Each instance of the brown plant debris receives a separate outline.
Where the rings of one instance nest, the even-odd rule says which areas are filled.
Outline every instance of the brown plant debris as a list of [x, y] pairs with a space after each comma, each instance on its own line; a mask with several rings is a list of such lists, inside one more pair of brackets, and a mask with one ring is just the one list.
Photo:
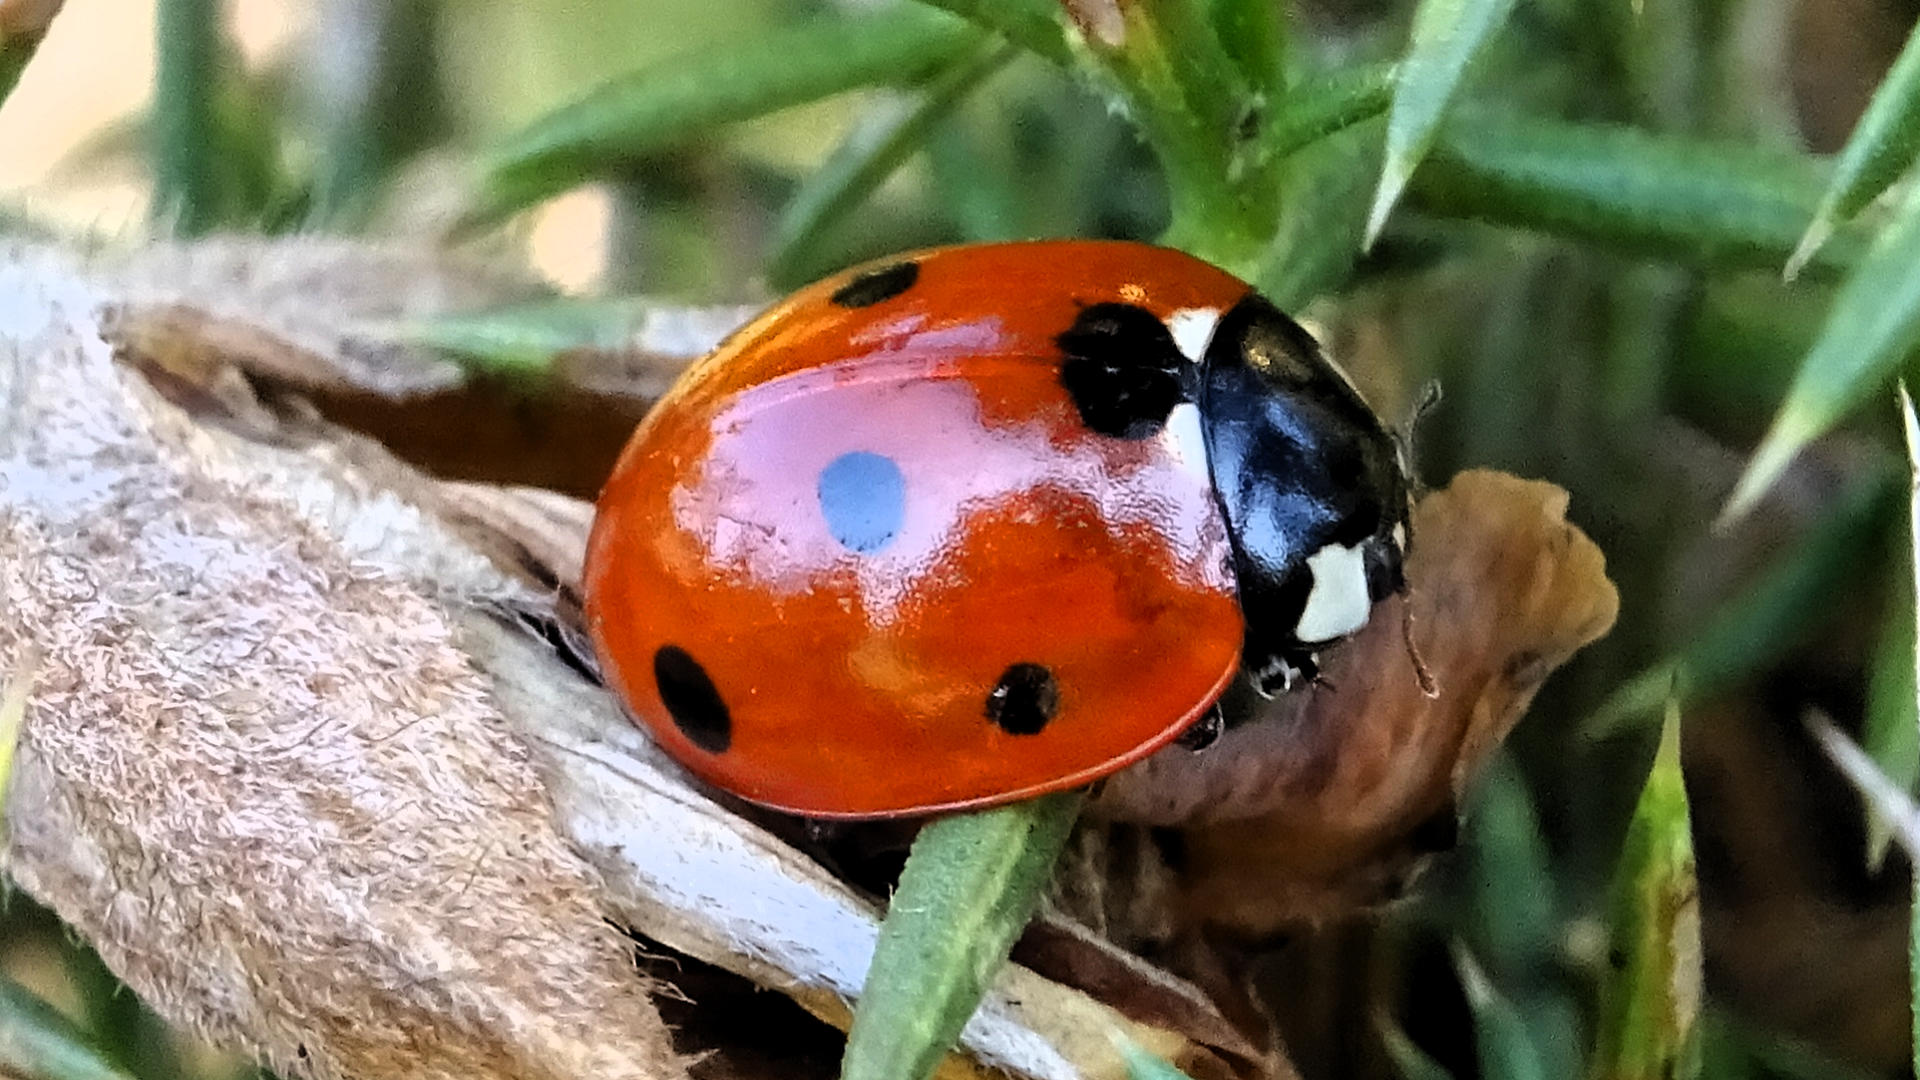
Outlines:
[[[1407, 594], [1384, 601], [1361, 633], [1327, 657], [1321, 680], [1308, 693], [1269, 702], [1202, 752], [1172, 748], [1109, 780], [1095, 801], [1095, 812], [1113, 821], [1178, 830], [1179, 865], [1152, 888], [1151, 921], [1163, 935], [1179, 928], [1221, 930], [1252, 938], [1341, 917], [1394, 895], [1424, 854], [1450, 842], [1456, 800], [1523, 713], [1546, 676], [1613, 625], [1619, 602], [1598, 548], [1565, 518], [1567, 495], [1552, 485], [1488, 471], [1468, 471], [1420, 501], [1413, 518]], [[1410, 657], [1417, 654], [1430, 673], [1436, 693], [1428, 697]]]
[[492, 679], [461, 650], [456, 617], [477, 602], [514, 600], [522, 590], [397, 496], [390, 478], [361, 470], [334, 446], [275, 449], [200, 426], [112, 364], [91, 316], [102, 298], [44, 258], [0, 254], [0, 670], [39, 651], [7, 807], [4, 866], [20, 886], [59, 912], [156, 1010], [197, 1033], [256, 1052], [285, 1076], [499, 1078], [682, 1077], [625, 940], [602, 920], [594, 874], [559, 833], [527, 750], [499, 711]]

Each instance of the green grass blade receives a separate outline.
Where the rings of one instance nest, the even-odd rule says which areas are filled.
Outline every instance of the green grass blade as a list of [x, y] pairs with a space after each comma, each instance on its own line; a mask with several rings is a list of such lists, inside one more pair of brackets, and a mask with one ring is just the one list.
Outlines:
[[[1920, 613], [1914, 610], [1920, 603], [1920, 422], [1904, 381], [1899, 392], [1903, 431], [1910, 472], [1908, 515], [1908, 552], [1910, 569], [1906, 577], [1912, 589], [1906, 599], [1909, 625], [1920, 621]], [[1909, 1001], [1913, 1027], [1910, 1036], [1913, 1069], [1920, 1076], [1920, 857], [1910, 850], [1909, 857], [1915, 867], [1909, 917]], [[1912, 722], [1920, 726], [1920, 640], [1915, 640], [1911, 659], [1914, 695], [1907, 703], [1913, 707]]]
[[1829, 430], [1857, 403], [1875, 392], [1920, 345], [1920, 188], [1915, 186], [1868, 253], [1840, 287], [1818, 339], [1802, 361], [1787, 395], [1722, 514], [1726, 519], [1742, 515], [1772, 485], [1805, 445]]
[[37, 50], [52, 20], [62, 8], [62, 0], [48, 0], [13, 5], [10, 11], [5, 3], [0, 3], [0, 108], [4, 104]]
[[1286, 310], [1297, 310], [1348, 280], [1360, 253], [1366, 210], [1380, 151], [1379, 143], [1366, 128], [1353, 128], [1305, 146], [1284, 162], [1288, 195], [1276, 233], [1269, 244], [1264, 263], [1253, 279], [1265, 295]]
[[810, 263], [823, 235], [884, 183], [923, 144], [932, 126], [948, 115], [973, 91], [1018, 54], [1010, 44], [982, 42], [978, 48], [911, 97], [878, 104], [821, 166], [804, 180], [781, 215], [771, 246], [768, 279], [778, 288], [789, 288], [808, 281], [825, 268]]
[[317, 32], [330, 43], [314, 61], [314, 79], [334, 89], [317, 135], [309, 223], [335, 228], [364, 224], [389, 176], [405, 157], [446, 138], [451, 121], [437, 48], [442, 28], [442, 0], [390, 0], [361, 9], [339, 4], [321, 8], [335, 16]]
[[1216, 36], [1246, 82], [1256, 95], [1272, 100], [1282, 93], [1286, 82], [1284, 17], [1286, 8], [1269, 0], [1210, 0], [1208, 7], [1209, 18]]
[[[725, 309], [683, 315], [654, 321], [664, 313], [659, 301], [626, 297], [566, 298], [530, 302], [470, 313], [448, 314], [381, 325], [376, 331], [393, 341], [440, 350], [461, 357], [469, 370], [511, 378], [544, 376], [562, 354], [577, 350], [616, 352], [635, 350], [684, 355], [690, 360], [708, 349], [735, 326]], [[743, 307], [736, 313], [742, 322], [751, 310]]]
[[1590, 1073], [1594, 1080], [1690, 1080], [1700, 1072], [1697, 1026], [1701, 1008], [1703, 976], [1698, 897], [1689, 810], [1680, 761], [1680, 710], [1677, 698], [1670, 698], [1658, 751], [1634, 814], [1614, 881], [1613, 926], [1615, 964], [1603, 981], [1597, 1045]]
[[1916, 26], [1837, 157], [1832, 177], [1811, 222], [1785, 267], [1785, 276], [1791, 279], [1832, 233], [1836, 224], [1852, 218], [1882, 193], [1920, 156], [1920, 26]]
[[1391, 1018], [1383, 1014], [1375, 1014], [1374, 1026], [1389, 1059], [1402, 1080], [1453, 1080], [1451, 1073], [1411, 1040]]
[[1564, 988], [1559, 974], [1565, 962], [1566, 948], [1556, 871], [1528, 787], [1514, 761], [1501, 753], [1487, 767], [1464, 814], [1459, 860], [1471, 889], [1466, 916], [1455, 924], [1473, 946], [1473, 953], [1493, 983], [1503, 988], [1546, 1076], [1570, 1076], [1578, 1072], [1582, 1008]]
[[219, 0], [159, 0], [156, 10], [156, 70], [151, 125], [155, 217], [180, 235], [199, 235], [220, 224], [222, 193], [220, 142], [222, 137], [218, 100], [223, 34], [222, 10]]
[[1068, 66], [1074, 62], [1065, 27], [1060, 17], [1060, 7], [1045, 0], [923, 0], [927, 5], [943, 10], [1004, 37], [1009, 41], [1056, 64]]
[[1898, 487], [1887, 475], [1865, 478], [1834, 500], [1815, 523], [1746, 588], [1714, 612], [1677, 654], [1621, 684], [1581, 726], [1586, 738], [1604, 738], [1658, 713], [1677, 670], [1682, 673], [1681, 703], [1721, 689], [1788, 654], [1820, 626], [1837, 598], [1859, 580], [1861, 565], [1874, 565], [1877, 550], [1898, 507]]
[[1187, 1074], [1172, 1064], [1140, 1047], [1130, 1040], [1121, 1037], [1116, 1039], [1117, 1048], [1127, 1071], [1127, 1080], [1193, 1080]]
[[53, 1007], [12, 980], [0, 979], [0, 1075], [28, 1080], [132, 1080], [131, 1076], [114, 1065], [84, 1032]]
[[[1460, 110], [1444, 129], [1408, 193], [1413, 205], [1426, 212], [1539, 231], [1601, 244], [1624, 251], [1730, 268], [1773, 269], [1788, 255], [1817, 200], [1822, 180], [1818, 163], [1802, 155], [1661, 136], [1638, 130]], [[1829, 274], [1857, 260], [1864, 246], [1857, 228], [1846, 228], [1817, 255], [1810, 268]]]
[[0, 683], [0, 824], [4, 824], [4, 813], [15, 753], [24, 720], [26, 703], [39, 666], [39, 653], [30, 645], [18, 660], [14, 670], [0, 674], [4, 681]]
[[[1899, 390], [1903, 433], [1910, 471], [1910, 484], [1908, 508], [1908, 542], [1909, 572], [1903, 576], [1911, 586], [1905, 600], [1909, 627], [1920, 620], [1920, 613], [1914, 610], [1920, 603], [1920, 421], [1906, 386], [1902, 381]], [[1915, 868], [1909, 918], [1909, 992], [1912, 1027], [1910, 1037], [1913, 1068], [1920, 1076], [1920, 856], [1910, 850], [1909, 857]], [[1913, 696], [1906, 704], [1912, 708], [1909, 723], [1920, 727], [1920, 640], [1908, 639], [1913, 648], [1910, 660]]]
[[1474, 1020], [1481, 1076], [1486, 1080], [1549, 1080], [1541, 1054], [1520, 1013], [1509, 999], [1498, 990], [1465, 947], [1456, 944], [1454, 952], [1456, 970]]
[[983, 811], [952, 815], [929, 822], [916, 838], [891, 903], [849, 1034], [841, 1080], [925, 1080], [947, 1053], [1039, 903], [1085, 797], [1077, 790]]
[[1471, 61], [1481, 52], [1512, 9], [1514, 0], [1420, 0], [1414, 13], [1408, 50], [1398, 70], [1388, 125], [1385, 158], [1366, 227], [1365, 242], [1370, 248], [1416, 169], [1432, 145], [1448, 107], [1454, 99]]
[[1304, 82], [1289, 91], [1282, 107], [1267, 128], [1265, 152], [1276, 158], [1284, 158], [1317, 141], [1384, 113], [1392, 103], [1396, 67], [1391, 64], [1374, 64], [1343, 68]]
[[[1864, 748], [1884, 773], [1905, 790], [1912, 790], [1920, 773], [1920, 714], [1915, 711], [1920, 689], [1916, 682], [1915, 592], [1910, 572], [1900, 572], [1888, 583], [1879, 641], [1872, 659], [1862, 740]], [[1891, 839], [1888, 823], [1877, 813], [1868, 814], [1867, 858], [1869, 866], [1879, 868]], [[1912, 560], [1907, 538], [1912, 523], [1902, 521], [1896, 531], [1901, 534], [1898, 550], [1905, 560]]]
[[547, 374], [559, 354], [572, 349], [620, 347], [634, 324], [632, 300], [581, 300], [565, 299], [503, 308], [479, 313], [446, 315], [400, 324], [393, 329], [397, 339], [454, 354], [467, 361], [469, 369], [503, 376], [537, 376]]
[[464, 225], [471, 228], [523, 209], [644, 154], [710, 135], [715, 128], [866, 86], [911, 84], [946, 68], [979, 43], [980, 31], [949, 14], [916, 6], [902, 6], [868, 16], [833, 15], [676, 57], [613, 81], [584, 98], [535, 120], [494, 154]]

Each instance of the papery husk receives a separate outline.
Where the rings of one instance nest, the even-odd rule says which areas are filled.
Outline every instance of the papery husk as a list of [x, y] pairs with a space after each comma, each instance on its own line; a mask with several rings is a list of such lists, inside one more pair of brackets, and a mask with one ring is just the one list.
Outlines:
[[288, 1077], [667, 1078], [686, 1075], [632, 962], [631, 944], [602, 917], [596, 874], [560, 833], [526, 747], [499, 712], [493, 680], [460, 647], [461, 612], [538, 598], [399, 496], [394, 481], [327, 444], [271, 447], [199, 424], [112, 363], [92, 316], [104, 297], [49, 258], [0, 258], [0, 668], [27, 682], [24, 726], [7, 797], [4, 866], [20, 887], [56, 910], [160, 1014], [212, 1040], [251, 1052]]

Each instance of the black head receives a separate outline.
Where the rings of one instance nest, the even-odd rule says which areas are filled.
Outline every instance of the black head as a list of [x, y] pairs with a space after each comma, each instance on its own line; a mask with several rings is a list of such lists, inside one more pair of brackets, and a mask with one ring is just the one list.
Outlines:
[[1256, 688], [1267, 694], [1313, 676], [1316, 650], [1361, 628], [1373, 603], [1400, 590], [1410, 491], [1395, 442], [1371, 409], [1301, 327], [1261, 297], [1250, 294], [1222, 318], [1206, 351], [1198, 400], [1214, 486], [1229, 527], [1246, 633], [1242, 664]]

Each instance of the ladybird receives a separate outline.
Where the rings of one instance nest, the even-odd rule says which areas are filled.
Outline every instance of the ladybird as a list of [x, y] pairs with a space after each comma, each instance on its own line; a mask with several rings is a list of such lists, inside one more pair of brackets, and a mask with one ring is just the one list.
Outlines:
[[1374, 602], [1401, 589], [1410, 484], [1394, 438], [1307, 332], [1236, 277], [1177, 251], [1125, 242], [1051, 241], [944, 248], [865, 265], [804, 289], [758, 317], [685, 373], [640, 424], [600, 496], [585, 566], [586, 619], [607, 680], [665, 749], [703, 779], [758, 804], [813, 817], [879, 817], [976, 808], [1088, 783], [1165, 746], [1207, 713], [1239, 674], [1270, 695], [1313, 679], [1316, 651], [1362, 627]]

